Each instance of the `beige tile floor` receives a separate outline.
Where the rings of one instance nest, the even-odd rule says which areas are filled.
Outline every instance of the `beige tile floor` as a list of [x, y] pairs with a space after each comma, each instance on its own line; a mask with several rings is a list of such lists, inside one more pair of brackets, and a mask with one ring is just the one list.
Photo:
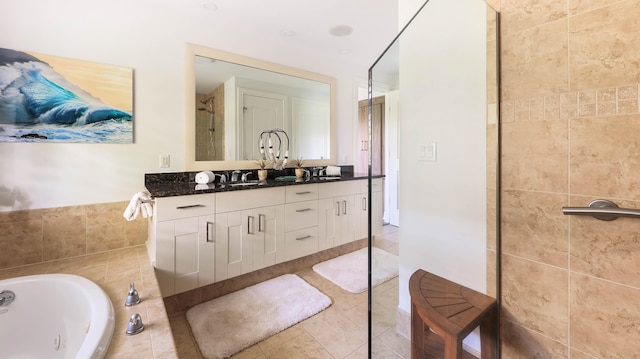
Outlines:
[[[233, 356], [234, 359], [251, 359], [322, 358], [339, 359], [343, 358], [354, 359], [368, 357], [367, 332], [367, 292], [353, 295], [320, 276], [310, 268], [296, 274], [330, 297], [333, 303], [329, 308]], [[410, 358], [410, 340], [396, 332], [396, 315], [398, 303], [398, 277], [373, 288], [372, 319], [373, 323], [372, 358], [390, 359]], [[180, 313], [169, 317], [179, 358], [202, 358], [194, 340], [184, 313]], [[374, 245], [391, 253], [398, 254], [398, 234], [397, 227], [385, 226], [382, 235], [376, 238]]]

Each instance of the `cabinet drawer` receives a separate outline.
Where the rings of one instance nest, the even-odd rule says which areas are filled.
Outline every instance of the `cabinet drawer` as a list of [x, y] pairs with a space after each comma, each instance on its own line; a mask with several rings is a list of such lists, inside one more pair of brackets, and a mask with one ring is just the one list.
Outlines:
[[[372, 179], [372, 192], [381, 192], [383, 189], [383, 179], [381, 178], [374, 178], [376, 179]], [[357, 181], [361, 183], [361, 188], [359, 193], [368, 193], [368, 180]]]
[[155, 198], [154, 212], [157, 221], [160, 221], [193, 217], [215, 213], [215, 194], [200, 194], [198, 195], [181, 196], [171, 197], [161, 197]]
[[287, 232], [318, 225], [318, 219], [319, 215], [318, 210], [318, 203], [317, 199], [312, 201], [307, 201], [303, 202], [291, 203], [285, 205], [285, 231]]
[[318, 227], [311, 227], [296, 231], [290, 232], [285, 235], [285, 260], [290, 260], [294, 259], [315, 253], [318, 251], [319, 240], [318, 235]]
[[344, 196], [359, 193], [361, 184], [360, 181], [352, 180], [353, 181], [337, 182], [325, 183], [319, 184], [319, 198], [327, 198]]
[[318, 199], [318, 184], [307, 184], [303, 185], [287, 186], [286, 189], [286, 202], [290, 203], [303, 201], [314, 200]]
[[282, 188], [271, 188], [253, 189], [254, 188], [236, 191], [222, 192], [217, 194], [216, 213], [221, 213], [270, 206], [284, 204], [285, 200], [285, 190]]

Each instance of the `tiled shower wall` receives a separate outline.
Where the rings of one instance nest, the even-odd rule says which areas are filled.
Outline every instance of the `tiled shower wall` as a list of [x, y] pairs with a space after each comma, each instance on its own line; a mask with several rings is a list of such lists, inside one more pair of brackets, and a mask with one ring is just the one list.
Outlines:
[[145, 244], [147, 237], [147, 220], [139, 216], [135, 221], [127, 222], [122, 214], [129, 202], [108, 203], [6, 212], [0, 212], [0, 269], [40, 263], [102, 252]]
[[608, 222], [580, 216], [563, 216], [562, 206], [585, 206], [595, 198], [611, 199], [621, 207], [640, 208], [640, 116], [639, 111], [640, 51], [640, 0], [501, 0], [502, 154], [502, 329], [502, 358], [636, 358], [640, 348], [640, 219], [623, 218]]

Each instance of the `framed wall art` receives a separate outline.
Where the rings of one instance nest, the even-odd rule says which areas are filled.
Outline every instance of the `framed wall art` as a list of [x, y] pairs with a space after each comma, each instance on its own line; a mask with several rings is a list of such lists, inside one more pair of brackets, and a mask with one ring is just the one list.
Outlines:
[[8, 49], [0, 48], [0, 142], [64, 142], [87, 143], [133, 143], [133, 69], [124, 67]]

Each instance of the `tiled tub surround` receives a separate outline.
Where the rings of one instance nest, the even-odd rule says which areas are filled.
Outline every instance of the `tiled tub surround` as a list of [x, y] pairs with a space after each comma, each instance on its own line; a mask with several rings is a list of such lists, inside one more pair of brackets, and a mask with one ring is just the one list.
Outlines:
[[[176, 351], [169, 321], [155, 276], [154, 271], [149, 262], [145, 246], [133, 247], [66, 259], [8, 269], [0, 270], [0, 279], [4, 279], [27, 275], [55, 273], [62, 273], [79, 275], [87, 278], [99, 285], [108, 295], [114, 307], [116, 319], [113, 337], [106, 356], [107, 359], [133, 358], [146, 358], [163, 359], [178, 358]], [[141, 333], [131, 336], [125, 334], [129, 319], [135, 312], [141, 315], [145, 328]], [[141, 303], [127, 308], [124, 304], [129, 288], [129, 282], [134, 282], [140, 296]]]
[[609, 223], [582, 216], [563, 216], [561, 206], [585, 206], [595, 198], [611, 199], [621, 207], [640, 208], [640, 136], [639, 84], [640, 80], [640, 28], [637, 21], [640, 0], [607, 1], [503, 0], [501, 4], [502, 156], [502, 237], [502, 358], [630, 358], [639, 354], [640, 290], [640, 247], [637, 239], [640, 223], [637, 219], [621, 218]]

